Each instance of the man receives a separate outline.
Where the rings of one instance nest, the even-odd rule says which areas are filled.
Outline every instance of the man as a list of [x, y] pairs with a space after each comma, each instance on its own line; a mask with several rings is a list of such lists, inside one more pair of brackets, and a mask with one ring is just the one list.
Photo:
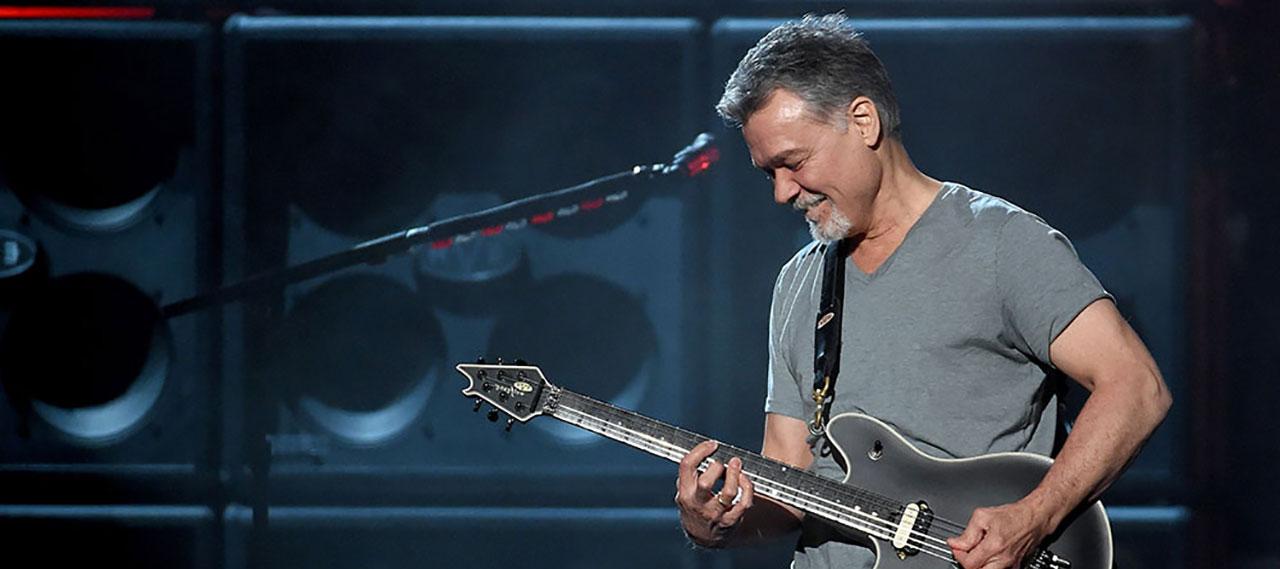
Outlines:
[[[775, 288], [770, 327], [770, 370], [763, 455], [837, 479], [843, 474], [805, 424], [816, 408], [810, 398], [815, 324], [825, 242], [852, 239], [846, 277], [840, 374], [831, 414], [858, 411], [884, 420], [924, 452], [940, 457], [964, 457], [1003, 451], [1057, 452], [1056, 462], [1038, 486], [1019, 502], [975, 510], [964, 532], [947, 543], [964, 569], [1015, 567], [1080, 504], [1095, 499], [1118, 476], [1166, 414], [1172, 399], [1149, 352], [1117, 311], [1112, 299], [1079, 261], [1066, 238], [1033, 215], [1009, 203], [957, 184], [937, 181], [915, 168], [900, 140], [898, 111], [886, 71], [861, 37], [838, 14], [788, 23], [772, 31], [747, 53], [728, 82], [717, 109], [728, 122], [740, 126], [752, 160], [772, 181], [775, 201], [803, 210], [815, 239], [783, 267]], [[686, 533], [698, 545], [723, 548], [802, 530], [793, 567], [872, 568], [874, 555], [797, 510], [756, 497], [738, 458], [697, 473], [696, 467], [715, 450], [714, 442], [696, 446], [680, 464], [676, 501]], [[1064, 443], [1060, 439], [1053, 369], [1070, 377], [1092, 392]]]

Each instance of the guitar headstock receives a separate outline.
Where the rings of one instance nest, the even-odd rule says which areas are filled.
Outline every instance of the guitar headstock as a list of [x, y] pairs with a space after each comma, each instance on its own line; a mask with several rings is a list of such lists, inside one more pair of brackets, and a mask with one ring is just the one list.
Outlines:
[[[488, 364], [481, 362], [473, 364], [458, 364], [455, 368], [469, 380], [469, 385], [461, 391], [465, 396], [477, 398], [477, 411], [482, 399], [507, 414], [513, 419], [524, 423], [543, 412], [542, 401], [544, 390], [551, 386], [538, 367], [520, 362], [516, 364], [503, 364], [500, 359], [497, 364]], [[496, 420], [496, 413], [490, 412], [490, 420]]]

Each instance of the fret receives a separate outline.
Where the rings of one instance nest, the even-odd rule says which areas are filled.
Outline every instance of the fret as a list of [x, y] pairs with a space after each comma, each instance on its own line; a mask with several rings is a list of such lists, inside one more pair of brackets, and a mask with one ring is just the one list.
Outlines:
[[[873, 534], [875, 530], [862, 527], [864, 523], [834, 510], [856, 508], [888, 521], [898, 514], [903, 505], [889, 499], [779, 462], [722, 442], [711, 458], [724, 462], [733, 457], [741, 458], [744, 472], [753, 480], [759, 493], [826, 518], [859, 527]], [[695, 446], [708, 439], [700, 435], [563, 388], [556, 388], [559, 402], [550, 414], [558, 419], [676, 463]], [[698, 469], [704, 471], [709, 463], [705, 462]]]

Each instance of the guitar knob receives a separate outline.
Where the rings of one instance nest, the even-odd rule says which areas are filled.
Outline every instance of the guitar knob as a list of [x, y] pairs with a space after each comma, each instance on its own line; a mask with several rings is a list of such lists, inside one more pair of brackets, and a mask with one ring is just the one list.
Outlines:
[[474, 401], [473, 412], [477, 412], [481, 409], [482, 401], [478, 398]]
[[509, 418], [506, 422], [505, 430], [506, 432], [510, 432], [515, 421], [513, 418]]
[[486, 415], [487, 419], [491, 422], [496, 422], [499, 417], [499, 413], [496, 409], [492, 409]]

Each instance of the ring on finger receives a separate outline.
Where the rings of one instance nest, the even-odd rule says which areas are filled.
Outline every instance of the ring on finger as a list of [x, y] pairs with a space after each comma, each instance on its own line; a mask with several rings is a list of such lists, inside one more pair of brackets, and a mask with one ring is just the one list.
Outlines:
[[725, 502], [725, 496], [721, 493], [717, 493], [715, 496], [717, 502], [720, 506], [725, 508], [729, 508], [733, 506], [733, 500]]

